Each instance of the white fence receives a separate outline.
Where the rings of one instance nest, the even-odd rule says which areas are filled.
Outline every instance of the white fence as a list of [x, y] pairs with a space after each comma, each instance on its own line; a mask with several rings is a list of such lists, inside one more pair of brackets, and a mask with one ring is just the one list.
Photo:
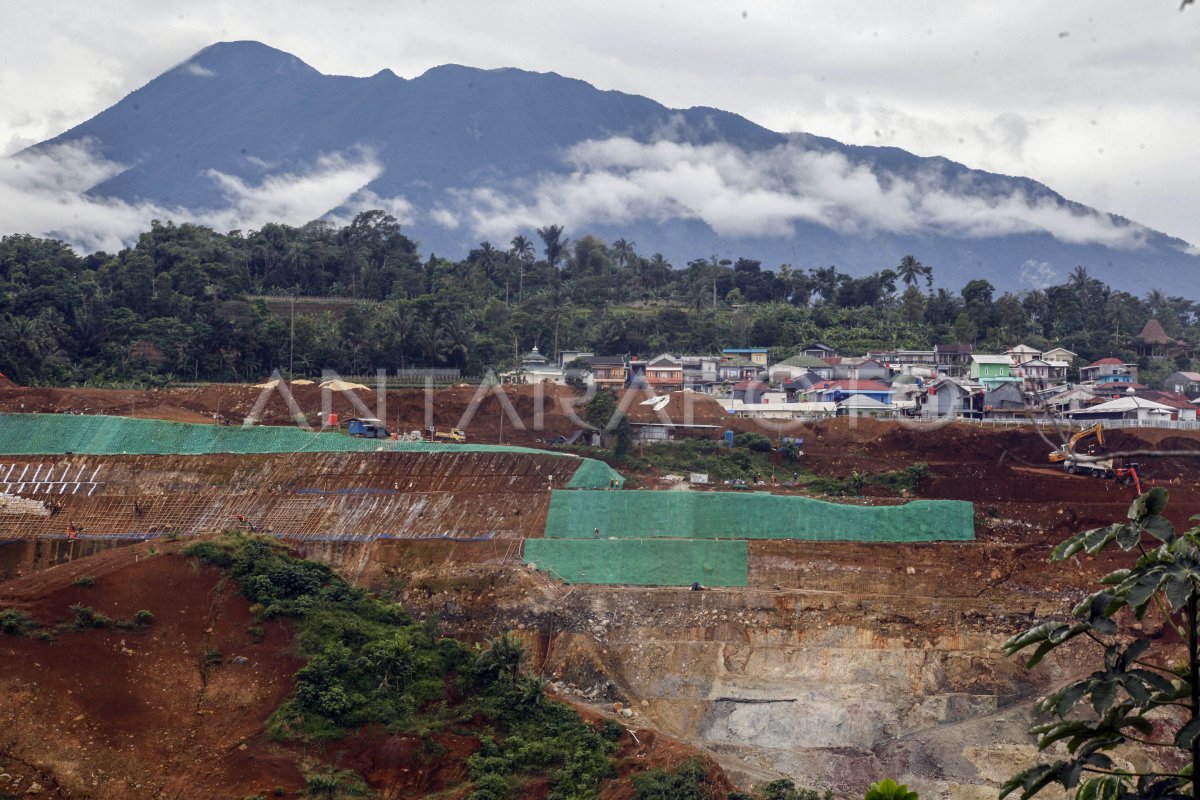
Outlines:
[[[983, 427], [1020, 427], [1024, 426], [1057, 427], [1081, 430], [1096, 424], [1097, 420], [1074, 420], [1062, 417], [1043, 417], [1023, 418], [960, 418], [953, 421], [959, 423], [977, 425]], [[1106, 430], [1115, 429], [1150, 428], [1179, 430], [1200, 430], [1200, 421], [1148, 420], [1129, 420], [1105, 419], [1100, 421]], [[929, 418], [924, 421], [935, 421], [939, 418]]]

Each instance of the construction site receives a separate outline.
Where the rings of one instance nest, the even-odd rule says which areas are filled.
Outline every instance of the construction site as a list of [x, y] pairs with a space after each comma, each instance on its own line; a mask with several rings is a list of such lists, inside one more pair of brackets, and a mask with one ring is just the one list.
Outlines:
[[[905, 496], [817, 497], [800, 485], [758, 485], [745, 492], [624, 472], [582, 452], [549, 449], [546, 443], [577, 429], [553, 392], [543, 411], [529, 386], [508, 395], [522, 427], [516, 427], [496, 394], [477, 400], [474, 386], [436, 391], [431, 421], [419, 389], [388, 393], [388, 426], [400, 431], [464, 426], [465, 442], [400, 441], [302, 429], [277, 394], [262, 407], [258, 425], [242, 425], [262, 393], [244, 386], [147, 391], [0, 388], [0, 608], [59, 613], [86, 594], [81, 575], [113, 587], [114, 616], [148, 608], [173, 622], [144, 645], [95, 631], [85, 666], [63, 646], [3, 637], [4, 756], [48, 797], [189, 796], [241, 796], [299, 781], [262, 735], [262, 712], [288, 694], [296, 657], [279, 649], [215, 680], [195, 668], [205, 652], [241, 653], [236, 634], [254, 621], [184, 568], [154, 557], [198, 537], [235, 529], [277, 538], [302, 555], [328, 564], [353, 585], [387, 594], [453, 636], [478, 642], [508, 630], [518, 635], [553, 693], [589, 713], [617, 718], [648, 742], [629, 759], [668, 765], [695, 751], [717, 763], [731, 786], [750, 787], [782, 776], [850, 798], [881, 777], [896, 777], [927, 798], [991, 798], [1006, 778], [1035, 760], [1033, 702], [1052, 688], [1092, 668], [1070, 648], [1031, 671], [1001, 652], [1000, 643], [1036, 621], [1061, 616], [1114, 562], [1107, 556], [1050, 564], [1049, 551], [1071, 533], [1121, 520], [1136, 492], [1126, 481], [1069, 472], [1047, 455], [1065, 440], [1057, 431], [950, 424], [925, 427], [865, 419], [833, 419], [764, 433], [804, 437], [803, 470], [832, 479], [928, 464], [928, 474]], [[1182, 527], [1200, 504], [1200, 437], [1191, 432], [1129, 429], [1108, 433], [1106, 449], [1137, 454], [1140, 484], [1168, 487], [1171, 520]], [[385, 797], [426, 797], [448, 784], [429, 772], [409, 771], [401, 751], [382, 753], [358, 742], [343, 756]], [[690, 419], [743, 431], [753, 426], [697, 401]], [[299, 387], [295, 400], [314, 420], [322, 399], [314, 387]], [[355, 414], [354, 405], [335, 395], [334, 413]], [[628, 786], [603, 796], [629, 798]]]

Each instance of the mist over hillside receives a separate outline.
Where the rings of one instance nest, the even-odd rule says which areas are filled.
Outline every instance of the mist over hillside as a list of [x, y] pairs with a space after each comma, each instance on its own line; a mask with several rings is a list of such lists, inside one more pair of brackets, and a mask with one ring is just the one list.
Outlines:
[[1187, 295], [1200, 259], [1186, 242], [1068, 200], [1037, 181], [977, 171], [943, 158], [923, 158], [896, 148], [851, 146], [812, 134], [778, 134], [718, 108], [671, 109], [644, 97], [604, 90], [557, 74], [444, 65], [407, 80], [385, 69], [368, 78], [323, 75], [294, 56], [252, 41], [214, 44], [83, 123], [8, 160], [5, 204], [24, 209], [10, 224], [26, 224], [25, 232], [59, 236], [82, 248], [115, 249], [154, 218], [197, 221], [220, 230], [255, 229], [272, 220], [296, 225], [323, 215], [342, 223], [364, 208], [385, 208], [428, 253], [458, 258], [485, 239], [503, 247], [513, 236], [547, 224], [563, 224], [569, 237], [588, 233], [637, 242], [643, 252], [661, 252], [678, 267], [695, 258], [746, 256], [767, 265], [827, 266], [860, 274], [894, 264], [907, 252], [935, 267], [937, 283], [954, 288], [981, 276], [1002, 289], [1036, 288], [1059, 282], [1079, 263], [1113, 287], [1143, 294], [1149, 286]]

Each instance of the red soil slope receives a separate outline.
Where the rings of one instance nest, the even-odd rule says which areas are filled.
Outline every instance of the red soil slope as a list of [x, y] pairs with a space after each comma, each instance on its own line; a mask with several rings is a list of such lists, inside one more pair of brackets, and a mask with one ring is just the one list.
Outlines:
[[[291, 653], [291, 632], [285, 621], [258, 622], [234, 584], [215, 570], [178, 556], [178, 543], [124, 547], [0, 585], [0, 609], [20, 609], [48, 627], [72, 617], [71, 605], [85, 605], [116, 620], [129, 619], [142, 608], [153, 613], [155, 621], [144, 630], [94, 629], [60, 631], [53, 640], [0, 634], [0, 793], [37, 797], [163, 798], [303, 796], [305, 771], [326, 763], [359, 772], [381, 798], [418, 798], [443, 793], [452, 798], [466, 775], [465, 759], [478, 748], [478, 739], [464, 733], [434, 733], [443, 753], [435, 756], [419, 737], [367, 731], [321, 749], [271, 741], [263, 731], [268, 717], [292, 689], [292, 677], [301, 664]], [[695, 752], [669, 738], [638, 729], [637, 738], [622, 736], [617, 762], [621, 778], [603, 788], [605, 800], [625, 800], [633, 795], [628, 776], [644, 769], [677, 764]], [[727, 790], [728, 784], [714, 764], [714, 781]], [[584, 717], [600, 723], [595, 711]]]

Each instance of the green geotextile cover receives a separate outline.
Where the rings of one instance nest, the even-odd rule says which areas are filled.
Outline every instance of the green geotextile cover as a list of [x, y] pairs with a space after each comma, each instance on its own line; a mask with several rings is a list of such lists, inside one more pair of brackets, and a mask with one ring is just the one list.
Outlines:
[[480, 444], [457, 444], [434, 442], [409, 442], [353, 437], [337, 432], [310, 432], [296, 427], [278, 426], [257, 426], [249, 428], [96, 415], [46, 414], [0, 414], [0, 455], [49, 455], [69, 452], [88, 455], [153, 454], [177, 455], [232, 454], [264, 454], [306, 452], [503, 452], [549, 455], [579, 460], [580, 465], [569, 485], [575, 488], [607, 488], [610, 480], [620, 475], [602, 462], [530, 448]]
[[748, 571], [748, 542], [695, 539], [529, 539], [524, 541], [524, 561], [568, 583], [684, 586], [699, 583], [705, 586], [746, 586]]
[[895, 506], [866, 506], [831, 503], [804, 497], [738, 492], [656, 491], [571, 492], [554, 491], [544, 531], [547, 538], [592, 538], [597, 536], [639, 539], [654, 537], [720, 539], [786, 539], [897, 542], [974, 539], [972, 503], [961, 501], [918, 500]]
[[583, 463], [579, 467], [567, 485], [569, 489], [603, 489], [614, 488], [611, 484], [614, 480], [616, 489], [622, 487], [625, 479], [615, 470], [603, 462], [593, 459], [583, 459]]

